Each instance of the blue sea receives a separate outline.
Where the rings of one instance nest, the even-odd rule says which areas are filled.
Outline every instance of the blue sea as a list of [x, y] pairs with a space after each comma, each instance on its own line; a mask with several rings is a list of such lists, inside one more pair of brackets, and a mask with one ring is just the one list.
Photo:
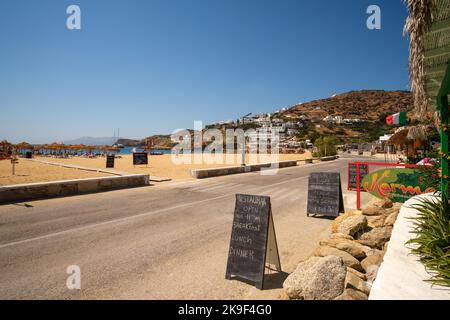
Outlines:
[[[132, 154], [132, 150], [134, 147], [127, 146], [119, 150], [121, 151], [116, 154]], [[171, 154], [171, 150], [169, 149], [152, 149], [152, 152], [160, 152], [164, 154]], [[141, 149], [137, 148], [137, 151], [142, 151]]]

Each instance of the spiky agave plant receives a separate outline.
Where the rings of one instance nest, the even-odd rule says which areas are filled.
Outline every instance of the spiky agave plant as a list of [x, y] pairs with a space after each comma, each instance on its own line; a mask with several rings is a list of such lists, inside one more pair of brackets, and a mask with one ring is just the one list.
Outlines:
[[420, 203], [411, 206], [418, 211], [417, 217], [413, 218], [413, 222], [414, 228], [411, 232], [417, 236], [406, 243], [411, 245], [412, 252], [419, 256], [420, 260], [424, 265], [427, 271], [431, 274], [431, 278], [424, 280], [436, 285], [450, 286], [450, 217], [448, 199], [437, 197], [422, 199]]

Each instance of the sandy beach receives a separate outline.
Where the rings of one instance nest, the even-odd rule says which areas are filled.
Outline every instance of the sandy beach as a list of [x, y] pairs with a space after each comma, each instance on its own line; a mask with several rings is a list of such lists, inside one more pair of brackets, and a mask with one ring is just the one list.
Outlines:
[[[49, 181], [108, 176], [106, 173], [99, 173], [82, 170], [72, 169], [55, 166], [19, 159], [19, 163], [16, 167], [16, 175], [12, 177], [11, 164], [9, 160], [0, 161], [0, 185], [5, 185]], [[208, 163], [195, 164], [193, 158], [191, 158], [191, 164], [177, 164], [173, 163], [170, 153], [163, 155], [149, 155], [149, 162], [148, 166], [133, 166], [132, 159], [132, 155], [120, 155], [120, 158], [116, 158], [114, 171], [133, 173], [147, 173], [154, 176], [176, 180], [182, 180], [193, 179], [190, 175], [190, 170], [195, 169], [223, 167], [231, 166], [240, 164], [240, 155], [234, 155], [233, 163], [226, 163], [225, 158], [222, 159], [223, 163], [206, 164]], [[74, 157], [65, 159], [63, 158], [35, 157], [35, 159], [50, 162], [57, 163], [70, 164], [89, 168], [106, 169], [106, 161], [104, 157], [90, 158]], [[302, 160], [311, 156], [309, 152], [302, 154], [282, 154], [278, 155], [280, 161], [287, 160]], [[246, 163], [256, 163], [267, 162], [263, 155], [254, 161], [247, 154]]]
[[28, 183], [75, 179], [100, 177], [105, 176], [112, 176], [106, 173], [99, 173], [90, 171], [59, 167], [30, 161], [23, 159], [19, 159], [19, 163], [15, 166], [15, 175], [12, 175], [12, 166], [10, 160], [4, 160], [0, 161], [0, 186], [16, 184], [23, 184]]

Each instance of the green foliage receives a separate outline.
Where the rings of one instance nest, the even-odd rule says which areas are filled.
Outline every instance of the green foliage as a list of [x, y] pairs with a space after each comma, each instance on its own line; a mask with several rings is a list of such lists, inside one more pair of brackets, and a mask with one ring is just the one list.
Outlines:
[[365, 134], [361, 136], [361, 142], [372, 142], [378, 140], [380, 136], [385, 135], [383, 134], [389, 133], [392, 128], [385, 123], [386, 122], [381, 121], [381, 116], [379, 122], [366, 122], [354, 123], [352, 126], [352, 130]]
[[321, 136], [318, 132], [313, 129], [314, 130], [309, 131], [307, 135], [308, 139], [311, 140], [312, 143], [315, 143], [316, 139], [319, 139]]
[[414, 230], [411, 232], [417, 236], [406, 243], [412, 245], [412, 252], [420, 257], [420, 261], [423, 263], [427, 270], [431, 275], [430, 279], [424, 280], [437, 285], [450, 286], [450, 217], [448, 199], [424, 199], [419, 204], [412, 206], [419, 212], [417, 217], [414, 220]]
[[432, 187], [436, 190], [440, 190], [440, 184], [441, 180], [440, 175], [440, 161], [431, 158], [430, 163], [432, 165], [423, 165], [417, 166], [417, 168], [420, 172], [420, 176], [423, 181], [426, 181], [427, 185], [427, 186]]
[[333, 137], [328, 137], [330, 136], [326, 137], [321, 137], [317, 139], [316, 138], [315, 144], [321, 157], [326, 156], [332, 156], [337, 154], [337, 151], [335, 146], [337, 143], [336, 139]]

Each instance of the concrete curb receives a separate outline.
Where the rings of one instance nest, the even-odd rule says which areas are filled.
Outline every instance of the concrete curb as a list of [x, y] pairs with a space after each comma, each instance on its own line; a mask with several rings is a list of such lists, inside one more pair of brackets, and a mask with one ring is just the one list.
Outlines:
[[199, 169], [191, 170], [191, 176], [194, 178], [200, 179], [204, 178], [235, 174], [242, 173], [250, 172], [259, 171], [266, 169], [272, 169], [288, 167], [297, 166], [297, 160], [290, 160], [288, 161], [283, 161], [272, 163], [265, 163], [242, 166], [225, 167], [217, 168], [203, 169]]
[[335, 160], [339, 157], [336, 155], [335, 156], [331, 156], [323, 157], [320, 158], [321, 161], [330, 161]]
[[149, 174], [130, 174], [123, 176], [104, 177], [81, 179], [77, 179], [36, 183], [2, 186], [0, 186], [0, 203], [7, 203], [41, 199], [91, 193], [107, 191], [126, 188], [136, 187], [149, 185]]

